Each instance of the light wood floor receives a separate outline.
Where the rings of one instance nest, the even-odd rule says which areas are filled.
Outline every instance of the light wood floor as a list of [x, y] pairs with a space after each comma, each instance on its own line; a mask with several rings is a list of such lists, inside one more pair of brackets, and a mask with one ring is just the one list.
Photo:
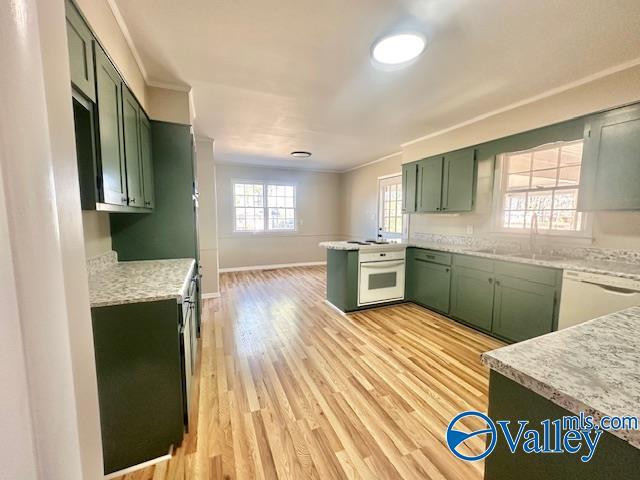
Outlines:
[[[230, 479], [445, 479], [470, 480], [482, 478], [483, 464], [457, 461], [444, 444], [445, 427], [454, 415], [469, 408], [486, 412], [488, 372], [479, 362], [479, 353], [502, 345], [497, 341], [412, 304], [377, 309], [345, 316], [325, 304], [325, 271], [324, 266], [255, 272], [231, 273], [221, 275], [221, 298], [205, 302], [198, 390], [196, 429], [192, 431], [170, 461], [127, 475], [121, 480]], [[469, 445], [471, 451], [483, 448], [477, 443]]]

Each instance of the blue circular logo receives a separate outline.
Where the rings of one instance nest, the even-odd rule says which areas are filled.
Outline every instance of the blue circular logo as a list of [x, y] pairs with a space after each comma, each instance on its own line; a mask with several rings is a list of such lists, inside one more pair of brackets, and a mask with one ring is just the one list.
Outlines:
[[[491, 453], [496, 445], [497, 437], [497, 432], [494, 422], [485, 414], [475, 411], [467, 411], [459, 414], [452, 419], [447, 428], [446, 435], [447, 444], [451, 452], [460, 459], [468, 461], [475, 461], [483, 459]], [[461, 447], [468, 439], [480, 435], [487, 435], [487, 440], [485, 450], [481, 453], [475, 456], [470, 456], [460, 452]], [[475, 417], [481, 421], [485, 426], [475, 431], [468, 432], [469, 429], [464, 427], [460, 421], [468, 417]], [[457, 426], [462, 428], [454, 428]]]

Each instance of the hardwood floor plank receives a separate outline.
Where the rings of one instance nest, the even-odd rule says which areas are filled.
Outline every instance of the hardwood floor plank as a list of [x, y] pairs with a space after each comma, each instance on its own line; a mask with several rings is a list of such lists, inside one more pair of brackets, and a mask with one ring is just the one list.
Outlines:
[[[500, 342], [418, 306], [405, 304], [344, 315], [325, 303], [325, 267], [302, 267], [289, 269], [225, 273], [220, 278], [221, 297], [204, 303], [200, 359], [196, 371], [191, 431], [169, 461], [127, 475], [118, 480], [389, 479], [476, 480], [483, 478], [483, 462], [463, 463], [449, 452], [444, 437], [446, 427], [453, 415], [467, 409], [487, 410], [488, 371], [478, 361], [481, 352], [502, 346]], [[484, 446], [478, 438], [466, 443], [467, 452], [480, 451]], [[476, 426], [472, 420], [465, 425]]]

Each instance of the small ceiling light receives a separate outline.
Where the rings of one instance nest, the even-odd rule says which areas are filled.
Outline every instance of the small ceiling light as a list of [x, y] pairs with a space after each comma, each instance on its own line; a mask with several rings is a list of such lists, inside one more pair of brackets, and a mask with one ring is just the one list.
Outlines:
[[310, 152], [306, 151], [295, 151], [291, 152], [291, 154], [293, 157], [300, 158], [307, 158], [311, 156], [312, 155]]
[[383, 65], [392, 66], [399, 66], [407, 64], [419, 56], [424, 50], [426, 46], [426, 40], [424, 36], [418, 33], [401, 33], [399, 34], [393, 34], [382, 38], [375, 42], [371, 51], [372, 58], [377, 62]]

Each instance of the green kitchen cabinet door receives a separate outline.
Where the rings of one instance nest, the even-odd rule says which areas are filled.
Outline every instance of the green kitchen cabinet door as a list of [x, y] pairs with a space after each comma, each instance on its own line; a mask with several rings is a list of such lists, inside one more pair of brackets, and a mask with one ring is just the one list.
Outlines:
[[402, 209], [403, 213], [416, 213], [416, 204], [417, 170], [418, 166], [417, 163], [411, 163], [402, 165]]
[[66, 13], [67, 35], [69, 55], [71, 79], [72, 83], [76, 88], [89, 99], [94, 102], [96, 101], [96, 93], [94, 63], [92, 46], [94, 38], [91, 32], [73, 3], [69, 0], [65, 1]]
[[552, 332], [553, 326], [556, 298], [556, 287], [545, 285], [507, 276], [497, 275], [495, 284], [494, 314], [492, 332], [497, 335], [507, 340], [517, 342]]
[[444, 157], [442, 192], [442, 211], [455, 212], [465, 212], [473, 210], [473, 206], [475, 187], [475, 149], [468, 149], [448, 154]]
[[440, 212], [442, 204], [443, 157], [434, 157], [421, 160], [418, 164], [418, 174], [417, 181], [418, 185], [417, 192], [417, 212]]
[[101, 167], [101, 199], [104, 203], [116, 205], [127, 205], [127, 194], [124, 143], [122, 101], [122, 79], [100, 46], [94, 42], [96, 66], [96, 84], [97, 112], [99, 143], [99, 155]]
[[144, 112], [140, 111], [140, 142], [142, 166], [143, 188], [144, 207], [153, 209], [155, 205], [155, 189], [153, 165], [151, 127], [149, 120]]
[[492, 325], [494, 298], [494, 273], [454, 265], [451, 286], [451, 315], [471, 325], [489, 332]]
[[636, 104], [594, 116], [586, 125], [581, 178], [579, 209], [585, 211], [612, 210], [640, 210], [640, 105]]
[[409, 299], [423, 306], [445, 314], [449, 313], [451, 276], [451, 267], [437, 264], [418, 259], [413, 259], [410, 264], [406, 283], [408, 287]]
[[124, 144], [128, 202], [129, 206], [140, 207], [144, 207], [143, 181], [142, 170], [140, 122], [141, 110], [135, 98], [126, 85], [122, 84], [123, 120]]

